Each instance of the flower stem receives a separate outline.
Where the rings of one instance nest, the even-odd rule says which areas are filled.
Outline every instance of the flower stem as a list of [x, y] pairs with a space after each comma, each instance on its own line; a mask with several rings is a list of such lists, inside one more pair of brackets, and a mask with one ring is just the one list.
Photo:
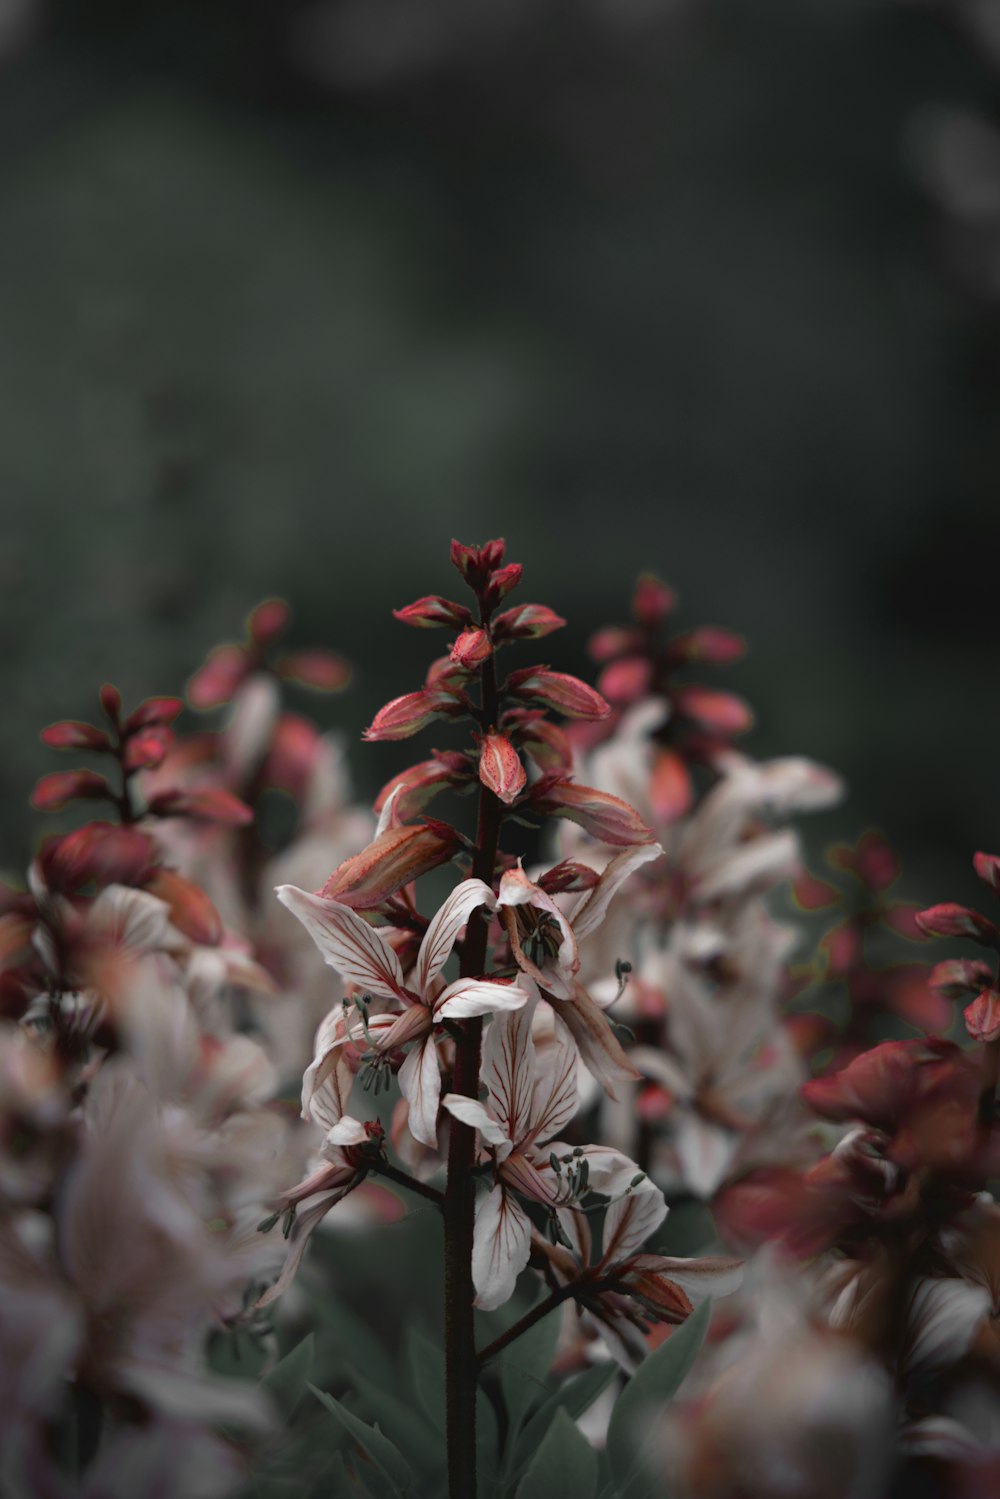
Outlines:
[[574, 1294], [574, 1286], [567, 1285], [558, 1288], [540, 1302], [478, 1354], [478, 1361], [481, 1366], [495, 1357]]
[[[450, 1115], [448, 1126], [448, 1171], [443, 1208], [444, 1230], [446, 1399], [449, 1499], [475, 1499], [477, 1486], [476, 1445], [477, 1366], [474, 1329], [472, 1265], [475, 1195], [476, 1130]], [[472, 874], [492, 887], [499, 837], [501, 802], [482, 784], [479, 793], [477, 836]], [[456, 1043], [452, 1090], [472, 1098], [478, 1098], [483, 1019], [475, 1018], [462, 1022]], [[489, 915], [481, 908], [470, 916], [461, 954], [461, 976], [481, 976], [487, 960]], [[487, 728], [497, 720], [497, 693], [494, 663], [491, 656], [481, 665], [481, 721]]]
[[371, 1169], [373, 1175], [380, 1175], [406, 1189], [423, 1197], [439, 1206], [443, 1205], [444, 1195], [437, 1189], [385, 1161], [381, 1161]]

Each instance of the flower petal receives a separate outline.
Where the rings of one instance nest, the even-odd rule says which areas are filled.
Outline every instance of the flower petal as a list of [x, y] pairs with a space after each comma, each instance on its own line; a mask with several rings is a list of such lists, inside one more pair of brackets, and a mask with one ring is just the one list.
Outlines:
[[668, 1210], [663, 1193], [647, 1178], [624, 1196], [613, 1201], [608, 1208], [604, 1221], [602, 1265], [618, 1264], [635, 1253], [666, 1218]]
[[414, 985], [420, 994], [426, 995], [428, 987], [442, 970], [460, 933], [473, 911], [484, 905], [491, 911], [497, 907], [492, 889], [481, 880], [469, 879], [460, 883], [450, 894], [431, 921], [421, 943], [414, 971]]
[[582, 986], [576, 984], [572, 999], [568, 1000], [546, 993], [546, 999], [570, 1032], [588, 1069], [611, 1099], [616, 1099], [615, 1085], [636, 1080], [640, 1075], [632, 1065], [617, 1038], [606, 1016]]
[[510, 982], [478, 979], [459, 979], [445, 989], [434, 1003], [434, 1020], [471, 1018], [497, 1012], [518, 1010], [526, 1004], [530, 996], [527, 991]]
[[336, 969], [347, 982], [360, 985], [370, 992], [384, 998], [405, 997], [402, 973], [397, 955], [374, 929], [353, 911], [333, 899], [311, 894], [291, 885], [283, 885], [276, 888], [277, 897], [297, 918], [309, 933], [327, 964]]
[[493, 1310], [507, 1301], [515, 1289], [518, 1274], [526, 1266], [530, 1252], [530, 1221], [517, 1200], [500, 1184], [477, 1203], [472, 1259], [472, 1275], [477, 1294], [476, 1305], [482, 1310]]
[[443, 1107], [456, 1118], [478, 1130], [487, 1143], [498, 1146], [510, 1146], [511, 1142], [503, 1128], [487, 1111], [484, 1105], [478, 1101], [462, 1095], [449, 1093], [441, 1101]]
[[570, 920], [578, 942], [582, 940], [604, 920], [610, 902], [621, 887], [634, 871], [644, 864], [661, 856], [664, 851], [659, 843], [647, 843], [633, 846], [616, 855], [605, 868], [596, 886], [585, 895], [570, 915]]
[[410, 1051], [399, 1071], [398, 1078], [400, 1089], [409, 1106], [408, 1127], [415, 1139], [433, 1149], [437, 1146], [437, 1119], [440, 1096], [440, 1069], [436, 1046], [432, 1037], [428, 1037]]

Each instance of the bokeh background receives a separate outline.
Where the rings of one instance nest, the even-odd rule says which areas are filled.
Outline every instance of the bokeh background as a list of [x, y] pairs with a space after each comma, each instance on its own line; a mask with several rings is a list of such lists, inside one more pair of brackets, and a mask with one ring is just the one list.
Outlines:
[[[839, 767], [852, 797], [814, 836], [879, 824], [904, 853], [907, 893], [925, 901], [973, 894], [972, 849], [1000, 846], [998, 642], [1000, 337], [990, 283], [1000, 287], [1000, 171], [988, 126], [998, 95], [986, 7], [841, 0], [150, 0], [3, 0], [0, 4], [0, 702], [0, 862], [17, 869], [40, 830], [26, 803], [35, 775], [57, 764], [35, 737], [47, 720], [89, 713], [100, 681], [115, 679], [129, 698], [177, 690], [212, 642], [236, 634], [247, 607], [269, 592], [294, 602], [296, 641], [340, 648], [358, 667], [351, 691], [318, 711], [355, 738], [381, 701], [416, 685], [432, 638], [395, 625], [390, 608], [449, 585], [447, 541], [503, 534], [527, 573], [521, 596], [551, 603], [572, 625], [546, 644], [552, 665], [581, 670], [589, 631], [624, 614], [635, 572], [652, 567], [680, 589], [686, 623], [716, 622], [746, 632], [752, 654], [726, 678], [756, 704], [755, 753], [806, 752]], [[400, 764], [392, 747], [357, 745], [355, 776], [369, 794]]]

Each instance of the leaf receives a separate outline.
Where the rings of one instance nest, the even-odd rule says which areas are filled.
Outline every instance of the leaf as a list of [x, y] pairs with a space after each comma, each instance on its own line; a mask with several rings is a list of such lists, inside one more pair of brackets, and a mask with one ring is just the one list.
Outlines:
[[408, 1487], [412, 1476], [408, 1465], [396, 1447], [380, 1430], [377, 1425], [369, 1426], [345, 1407], [342, 1403], [310, 1383], [309, 1388], [313, 1394], [347, 1432], [389, 1482], [394, 1493], [401, 1496]]
[[406, 1349], [407, 1364], [414, 1396], [418, 1407], [439, 1432], [444, 1433], [446, 1425], [445, 1386], [445, 1360], [443, 1352], [415, 1327], [408, 1330]]
[[609, 1424], [607, 1446], [616, 1499], [650, 1499], [657, 1491], [651, 1467], [656, 1448], [657, 1417], [680, 1387], [704, 1340], [711, 1314], [711, 1302], [706, 1300], [669, 1339], [646, 1358], [624, 1389], [616, 1404]]
[[508, 1418], [508, 1444], [512, 1445], [531, 1407], [545, 1399], [549, 1393], [546, 1383], [551, 1367], [560, 1330], [560, 1316], [550, 1313], [519, 1338], [514, 1346], [495, 1361]]
[[261, 1383], [274, 1400], [286, 1422], [290, 1420], [304, 1395], [312, 1370], [314, 1355], [314, 1337], [311, 1332], [271, 1370], [261, 1378]]
[[517, 1466], [513, 1475], [515, 1479], [530, 1460], [557, 1415], [563, 1410], [574, 1422], [596, 1401], [618, 1373], [618, 1366], [609, 1360], [585, 1371], [568, 1381], [555, 1391], [531, 1417], [518, 1439], [515, 1455]]
[[350, 1380], [373, 1418], [377, 1416], [385, 1434], [395, 1443], [413, 1469], [428, 1478], [443, 1475], [447, 1460], [447, 1453], [442, 1433], [425, 1420], [412, 1404], [392, 1394], [358, 1370], [348, 1366]]
[[558, 1411], [541, 1445], [536, 1452], [516, 1492], [516, 1499], [551, 1499], [558, 1494], [572, 1495], [574, 1499], [594, 1499], [597, 1489], [598, 1463], [596, 1454], [564, 1409]]

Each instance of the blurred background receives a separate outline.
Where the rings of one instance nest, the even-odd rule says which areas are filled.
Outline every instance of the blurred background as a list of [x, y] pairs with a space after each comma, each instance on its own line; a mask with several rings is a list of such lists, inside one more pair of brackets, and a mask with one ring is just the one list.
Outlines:
[[[446, 544], [503, 534], [527, 571], [520, 597], [552, 604], [571, 624], [544, 646], [552, 666], [586, 671], [585, 638], [599, 623], [624, 617], [635, 573], [651, 567], [680, 590], [684, 624], [717, 623], [746, 633], [752, 654], [725, 679], [757, 707], [753, 753], [806, 752], [838, 767], [852, 796], [815, 837], [880, 825], [905, 856], [907, 893], [922, 901], [973, 896], [972, 850], [1000, 846], [998, 686], [1000, 155], [990, 120], [997, 102], [997, 6], [831, 0], [147, 0], [0, 0], [0, 690], [0, 863], [17, 869], [41, 826], [26, 804], [35, 776], [66, 763], [38, 746], [37, 729], [57, 716], [90, 716], [100, 681], [114, 679], [129, 699], [178, 690], [213, 642], [238, 634], [245, 610], [271, 592], [295, 605], [295, 644], [328, 644], [356, 663], [352, 689], [316, 711], [355, 739], [382, 700], [415, 687], [436, 639], [396, 625], [390, 607], [452, 586]], [[412, 749], [358, 745], [352, 761], [362, 794], [370, 795]]]

